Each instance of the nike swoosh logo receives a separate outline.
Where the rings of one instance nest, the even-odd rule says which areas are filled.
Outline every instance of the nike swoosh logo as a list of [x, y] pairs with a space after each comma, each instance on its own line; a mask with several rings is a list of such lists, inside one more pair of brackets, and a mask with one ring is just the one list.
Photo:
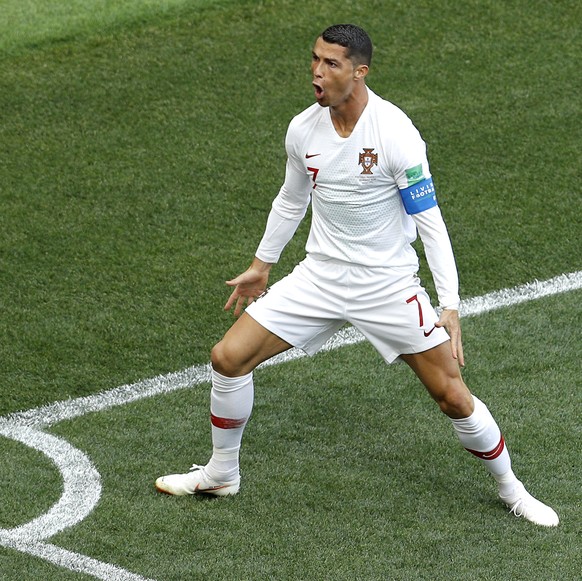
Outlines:
[[307, 159], [321, 155], [320, 153], [316, 154], [306, 154], [305, 157]]
[[424, 330], [424, 335], [425, 337], [429, 337], [436, 328], [437, 328], [435, 324], [431, 330], [427, 332], [425, 331]]
[[200, 487], [200, 483], [198, 483], [195, 488], [195, 492], [203, 493], [206, 492], [210, 492], [222, 489], [227, 487], [230, 485], [221, 485], [212, 487], [208, 487], [201, 489]]

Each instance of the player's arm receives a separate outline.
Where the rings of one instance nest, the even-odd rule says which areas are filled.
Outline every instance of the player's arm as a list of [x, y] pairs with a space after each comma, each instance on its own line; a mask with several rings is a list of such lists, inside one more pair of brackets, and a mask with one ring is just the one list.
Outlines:
[[393, 150], [394, 173], [405, 211], [413, 219], [423, 244], [427, 260], [436, 288], [439, 304], [442, 310], [438, 326], [445, 327], [450, 336], [453, 356], [463, 365], [464, 361], [458, 310], [460, 305], [458, 274], [450, 239], [436, 199], [435, 190], [426, 155], [426, 146], [416, 128], [407, 120], [400, 126], [399, 138]]
[[460, 305], [458, 274], [449, 235], [439, 207], [435, 205], [411, 216], [415, 223], [424, 247], [427, 260], [436, 287], [439, 303], [442, 310], [437, 326], [445, 327], [450, 336], [453, 355], [458, 360], [460, 365], [464, 365], [464, 357], [461, 336], [461, 330], [458, 311]]
[[[422, 164], [414, 166], [406, 172], [407, 178], [407, 185], [399, 189], [406, 212], [410, 215], [416, 226], [425, 250], [426, 257], [436, 288], [439, 304], [442, 310], [437, 326], [445, 327], [450, 336], [453, 357], [459, 360], [460, 365], [464, 365], [464, 359], [458, 310], [460, 305], [458, 275], [452, 247], [446, 226], [437, 203], [433, 181], [428, 171], [428, 164], [425, 160]], [[411, 170], [416, 170], [418, 175], [413, 175]]]
[[283, 250], [295, 233], [307, 210], [310, 201], [311, 183], [309, 176], [299, 161], [290, 155], [287, 160], [285, 181], [273, 203], [267, 221], [266, 228], [255, 255], [261, 260], [272, 264], [278, 261]]
[[311, 184], [309, 176], [302, 165], [300, 159], [293, 152], [288, 134], [286, 146], [288, 155], [286, 167], [285, 181], [273, 203], [267, 221], [265, 231], [250, 267], [242, 274], [226, 283], [234, 288], [225, 306], [226, 311], [235, 306], [234, 314], [238, 317], [245, 305], [250, 303], [264, 292], [267, 286], [269, 274], [272, 265], [277, 262], [283, 250], [295, 233], [306, 212], [310, 200]]

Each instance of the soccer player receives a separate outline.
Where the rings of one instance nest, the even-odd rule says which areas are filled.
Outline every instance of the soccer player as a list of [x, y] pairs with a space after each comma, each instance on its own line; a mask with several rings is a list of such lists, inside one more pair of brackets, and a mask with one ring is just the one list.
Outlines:
[[[366, 32], [355, 25], [334, 25], [325, 30], [314, 43], [311, 65], [315, 103], [291, 120], [286, 137], [287, 164], [284, 182], [272, 205], [264, 234], [249, 269], [226, 284], [234, 287], [224, 309], [234, 309], [237, 320], [212, 351], [211, 422], [213, 453], [206, 466], [193, 465], [188, 473], [158, 477], [156, 489], [174, 495], [205, 493], [220, 496], [236, 494], [240, 487], [239, 452], [242, 436], [253, 405], [253, 370], [262, 362], [294, 346], [312, 356], [343, 325], [350, 322], [371, 342], [388, 364], [399, 358], [411, 367], [442, 411], [448, 416], [463, 446], [482, 461], [499, 485], [499, 496], [513, 514], [543, 526], [556, 526], [560, 520], [554, 510], [532, 497], [512, 471], [510, 457], [500, 430], [485, 404], [470, 393], [461, 376], [459, 366], [464, 364], [459, 317], [458, 275], [450, 240], [438, 204], [426, 154], [426, 146], [410, 119], [397, 107], [373, 93], [365, 84], [372, 57], [372, 43]], [[306, 247], [306, 258], [288, 275], [266, 291], [269, 272], [312, 203], [312, 223]], [[417, 278], [418, 258], [411, 244], [419, 233], [439, 298], [440, 317]]]

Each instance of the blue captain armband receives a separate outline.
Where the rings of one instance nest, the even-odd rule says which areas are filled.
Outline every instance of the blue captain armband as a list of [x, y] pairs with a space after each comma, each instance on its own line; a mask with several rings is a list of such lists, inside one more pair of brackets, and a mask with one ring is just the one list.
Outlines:
[[419, 182], [404, 189], [399, 190], [406, 212], [410, 215], [419, 213], [425, 210], [429, 209], [438, 205], [436, 197], [435, 189], [432, 178], [428, 178]]

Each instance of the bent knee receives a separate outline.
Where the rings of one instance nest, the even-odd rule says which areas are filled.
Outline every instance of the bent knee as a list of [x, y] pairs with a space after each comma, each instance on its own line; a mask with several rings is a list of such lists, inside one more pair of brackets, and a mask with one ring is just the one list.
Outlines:
[[468, 389], [463, 385], [462, 389], [455, 386], [447, 390], [439, 397], [435, 398], [438, 405], [442, 412], [452, 419], [457, 419], [469, 417], [474, 412], [474, 401], [472, 396]]
[[211, 352], [211, 363], [214, 370], [222, 375], [229, 377], [236, 377], [248, 373], [244, 361], [241, 361], [238, 355], [238, 350], [232, 348], [224, 339], [214, 346]]
[[233, 372], [235, 367], [231, 357], [228, 354], [228, 350], [224, 344], [224, 341], [221, 341], [212, 348], [211, 355], [211, 364], [213, 369], [222, 375], [229, 377], [234, 376]]

